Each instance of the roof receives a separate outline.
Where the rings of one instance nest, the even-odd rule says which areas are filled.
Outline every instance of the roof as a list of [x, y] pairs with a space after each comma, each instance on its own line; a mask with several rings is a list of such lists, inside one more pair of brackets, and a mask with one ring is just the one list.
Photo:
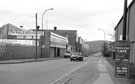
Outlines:
[[123, 15], [114, 29], [115, 31], [118, 25], [119, 25], [123, 18]]
[[[128, 8], [126, 9], [130, 9], [135, 2], [135, 0], [132, 0], [132, 1], [128, 7]], [[119, 25], [123, 18], [123, 14], [122, 16], [118, 23], [114, 29], [115, 31], [118, 25]], [[129, 10], [126, 11], [128, 12]]]

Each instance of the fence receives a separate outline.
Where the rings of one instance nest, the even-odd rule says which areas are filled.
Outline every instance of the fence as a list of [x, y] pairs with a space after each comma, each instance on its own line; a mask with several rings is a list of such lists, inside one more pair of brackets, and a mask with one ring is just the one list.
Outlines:
[[[4, 60], [19, 59], [24, 59], [35, 58], [36, 56], [36, 47], [34, 46], [29, 46], [15, 45], [0, 45], [0, 60]], [[37, 47], [37, 57], [40, 58], [41, 54], [40, 56], [41, 50], [41, 48], [39, 47]]]

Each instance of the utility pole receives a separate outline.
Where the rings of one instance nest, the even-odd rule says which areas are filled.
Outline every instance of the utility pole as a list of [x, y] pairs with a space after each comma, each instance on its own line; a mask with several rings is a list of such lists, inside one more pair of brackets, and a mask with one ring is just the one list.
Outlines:
[[127, 20], [127, 0], [124, 0], [124, 8], [123, 21], [123, 40], [126, 40], [126, 32]]
[[37, 28], [38, 30], [37, 25], [37, 12], [35, 16], [36, 20], [36, 55], [35, 59], [37, 62]]

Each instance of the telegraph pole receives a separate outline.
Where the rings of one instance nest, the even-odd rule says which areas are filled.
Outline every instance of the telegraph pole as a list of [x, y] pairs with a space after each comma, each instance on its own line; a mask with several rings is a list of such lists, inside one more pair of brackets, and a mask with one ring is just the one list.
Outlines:
[[36, 55], [35, 59], [37, 62], [37, 12], [35, 16], [36, 20], [36, 43], [35, 41], [36, 45]]
[[124, 0], [124, 8], [123, 21], [123, 40], [126, 40], [126, 32], [127, 20], [127, 0]]

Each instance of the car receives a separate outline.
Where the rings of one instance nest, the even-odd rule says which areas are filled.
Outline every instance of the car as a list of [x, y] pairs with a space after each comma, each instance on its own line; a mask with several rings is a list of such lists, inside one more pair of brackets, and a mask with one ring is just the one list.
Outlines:
[[71, 52], [67, 51], [68, 52], [64, 53], [64, 58], [70, 58], [71, 54]]
[[73, 55], [70, 56], [70, 61], [74, 61], [78, 60], [79, 61], [83, 61], [83, 57], [81, 53], [79, 52], [75, 52], [71, 54]]

